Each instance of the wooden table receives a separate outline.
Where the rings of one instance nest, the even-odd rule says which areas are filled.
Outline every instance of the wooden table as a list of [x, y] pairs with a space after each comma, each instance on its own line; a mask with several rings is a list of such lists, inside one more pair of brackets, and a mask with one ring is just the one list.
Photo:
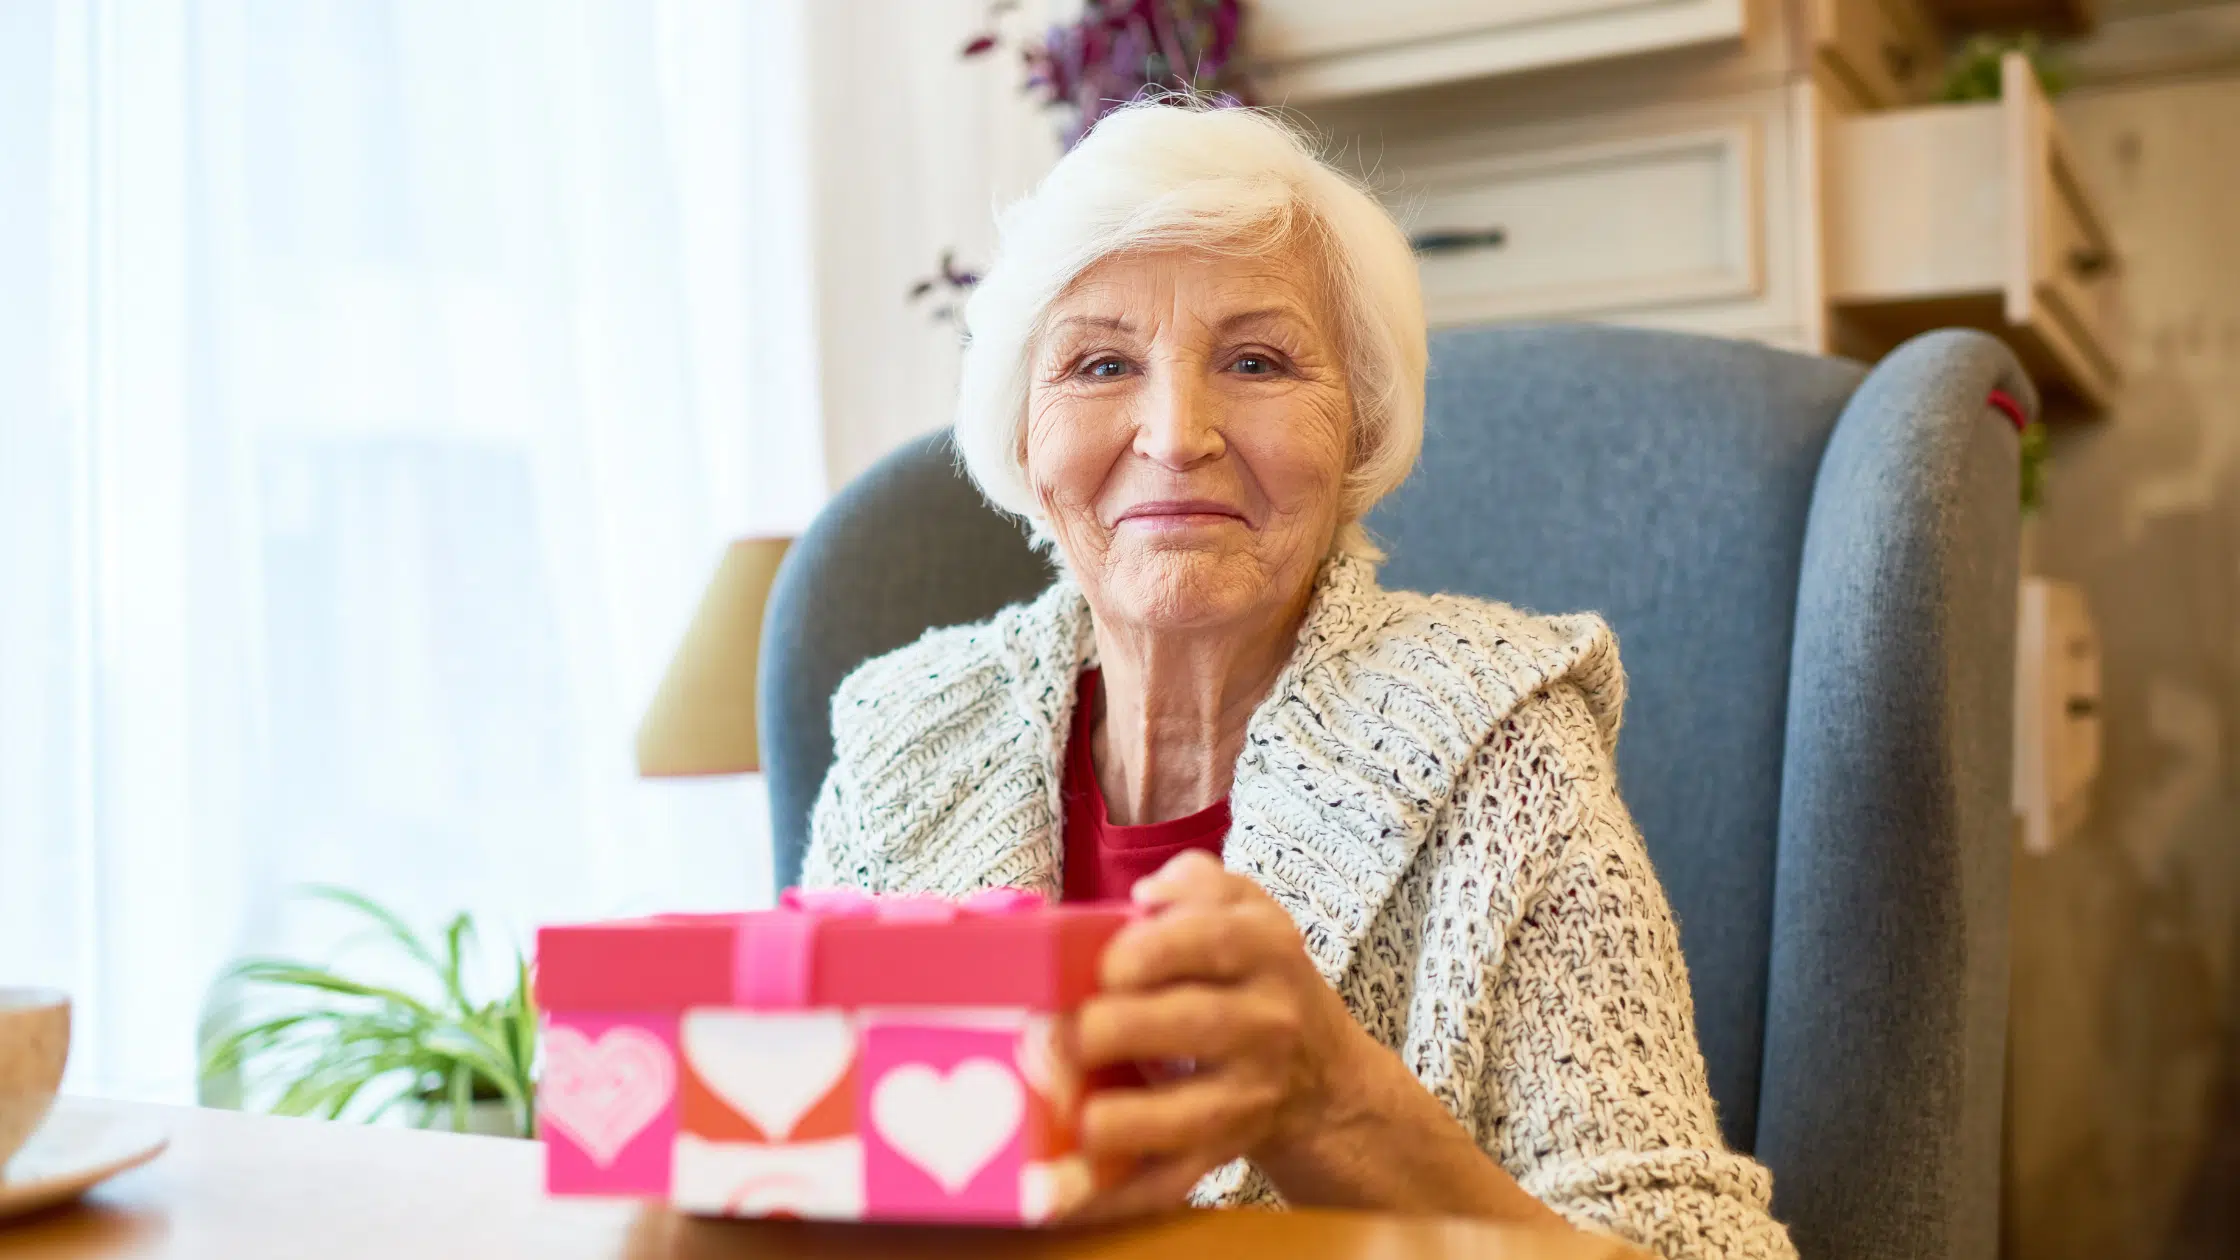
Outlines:
[[1122, 1229], [1013, 1231], [702, 1221], [629, 1202], [547, 1199], [541, 1188], [541, 1151], [534, 1143], [203, 1110], [97, 1103], [153, 1121], [170, 1135], [171, 1148], [153, 1163], [99, 1187], [80, 1205], [0, 1225], [0, 1257], [150, 1257], [234, 1260], [376, 1257], [573, 1257], [632, 1260], [699, 1260], [705, 1258], [999, 1257], [1146, 1260], [1155, 1257], [1280, 1257], [1284, 1260], [1415, 1260], [1467, 1256], [1487, 1260], [1618, 1260], [1641, 1253], [1588, 1237], [1458, 1221], [1332, 1212], [1190, 1212]]

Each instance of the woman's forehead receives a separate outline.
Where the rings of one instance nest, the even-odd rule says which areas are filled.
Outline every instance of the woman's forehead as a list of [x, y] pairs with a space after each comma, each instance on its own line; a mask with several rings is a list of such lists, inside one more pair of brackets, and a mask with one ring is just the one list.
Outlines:
[[1053, 332], [1074, 327], [1132, 332], [1178, 317], [1216, 327], [1275, 321], [1301, 321], [1318, 325], [1325, 313], [1322, 271], [1294, 245], [1249, 255], [1198, 250], [1140, 250], [1110, 255], [1081, 272], [1050, 306], [1044, 326]]

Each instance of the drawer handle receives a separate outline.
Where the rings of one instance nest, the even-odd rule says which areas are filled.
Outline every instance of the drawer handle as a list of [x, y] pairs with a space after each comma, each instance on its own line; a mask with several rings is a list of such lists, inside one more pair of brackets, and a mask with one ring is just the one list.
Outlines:
[[1411, 247], [1416, 253], [1426, 255], [1447, 255], [1482, 249], [1495, 249], [1506, 245], [1506, 232], [1503, 228], [1495, 227], [1478, 230], [1438, 230], [1419, 233], [1410, 238]]
[[2067, 259], [2068, 265], [2074, 274], [2081, 279], [2090, 279], [2111, 269], [2114, 263], [2113, 257], [2109, 251], [2094, 247], [2079, 247], [2070, 251]]
[[1911, 51], [1898, 44], [1885, 42], [1881, 47], [1881, 53], [1888, 73], [1892, 79], [1900, 83], [1910, 82], [1918, 68], [1917, 58]]

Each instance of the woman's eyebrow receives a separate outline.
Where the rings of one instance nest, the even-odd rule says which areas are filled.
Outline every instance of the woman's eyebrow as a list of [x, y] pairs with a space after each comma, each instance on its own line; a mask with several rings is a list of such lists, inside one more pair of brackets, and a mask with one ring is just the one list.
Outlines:
[[1292, 305], [1286, 304], [1256, 308], [1224, 317], [1217, 326], [1220, 331], [1227, 332], [1249, 324], [1287, 320], [1305, 322], [1305, 315]]
[[1083, 326], [1131, 333], [1135, 330], [1133, 323], [1122, 316], [1077, 314], [1058, 320], [1051, 328], [1052, 333], [1076, 326]]

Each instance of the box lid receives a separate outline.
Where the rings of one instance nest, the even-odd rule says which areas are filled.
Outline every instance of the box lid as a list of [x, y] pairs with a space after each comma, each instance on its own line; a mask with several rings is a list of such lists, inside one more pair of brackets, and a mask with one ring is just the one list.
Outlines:
[[1096, 966], [1105, 942], [1136, 913], [1127, 905], [1047, 905], [1031, 894], [985, 895], [954, 902], [934, 898], [792, 893], [775, 910], [718, 915], [672, 915], [540, 928], [537, 937], [536, 996], [543, 1008], [582, 1011], [669, 1010], [704, 1004], [766, 1008], [913, 1005], [1005, 1006], [1054, 1011], [1075, 1006], [1096, 989]]

